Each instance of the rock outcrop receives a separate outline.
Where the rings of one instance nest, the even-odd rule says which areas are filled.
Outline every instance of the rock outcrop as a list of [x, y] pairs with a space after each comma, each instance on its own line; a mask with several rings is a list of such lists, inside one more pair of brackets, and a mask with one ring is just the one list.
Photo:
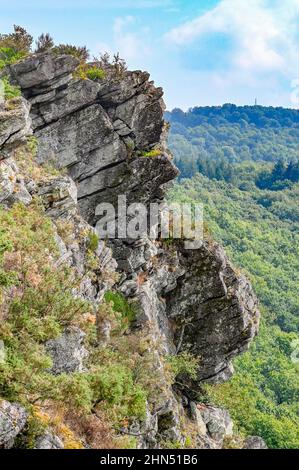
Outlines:
[[[60, 253], [60, 261], [73, 267], [82, 275], [82, 282], [74, 294], [99, 305], [105, 292], [117, 278], [112, 281], [113, 273], [118, 273], [117, 290], [138, 304], [138, 313], [132, 329], [143, 332], [150, 338], [158, 393], [154, 400], [149, 397], [147, 421], [141, 425], [136, 425], [131, 431], [140, 437], [139, 447], [159, 447], [161, 441], [185, 442], [181, 430], [182, 417], [191, 415], [197, 429], [199, 447], [222, 447], [223, 438], [232, 434], [231, 420], [225, 410], [196, 406], [190, 388], [196, 389], [202, 381], [219, 382], [228, 379], [232, 373], [231, 360], [246, 349], [258, 330], [259, 316], [257, 301], [248, 281], [235, 270], [227, 258], [222, 247], [206, 239], [199, 250], [186, 250], [182, 242], [168, 244], [160, 240], [152, 240], [146, 235], [138, 239], [116, 239], [110, 241], [110, 248], [101, 239], [95, 251], [96, 263], [91, 272], [86, 269], [87, 236], [79, 237], [79, 233], [93, 230], [100, 216], [96, 207], [102, 202], [117, 205], [118, 196], [125, 195], [128, 203], [137, 202], [147, 205], [163, 201], [168, 185], [178, 174], [166, 145], [167, 127], [163, 119], [164, 106], [162, 89], [155, 87], [145, 72], [124, 72], [122, 76], [95, 81], [72, 78], [79, 61], [73, 57], [44, 53], [34, 55], [6, 69], [12, 82], [21, 88], [24, 97], [16, 100], [14, 109], [4, 109], [0, 114], [0, 203], [9, 208], [17, 200], [29, 205], [33, 196], [39, 196], [48, 215], [56, 223], [61, 220], [73, 223], [70, 236], [65, 241], [57, 234], [57, 243]], [[82, 343], [82, 331], [68, 329], [57, 339], [50, 341], [45, 345], [53, 360], [51, 373], [56, 374], [82, 371], [87, 353]], [[34, 182], [20, 176], [11, 151], [32, 131], [39, 144], [36, 158], [40, 165], [51, 164], [60, 169], [66, 169], [68, 174]], [[200, 359], [196, 379], [185, 379], [175, 392], [166, 377], [163, 362], [166, 355], [175, 355], [181, 352], [187, 352]], [[49, 432], [35, 443], [37, 448], [59, 448], [61, 443]]]
[[201, 366], [198, 375], [198, 381], [220, 382], [229, 379], [233, 372], [231, 359], [246, 350], [257, 331], [259, 322], [259, 313], [256, 299], [248, 280], [233, 267], [226, 256], [223, 248], [213, 241], [205, 241], [199, 250], [187, 250], [180, 246], [180, 265], [185, 269], [185, 273], [179, 280], [177, 289], [169, 293], [169, 298], [167, 304], [167, 316], [176, 323], [175, 344], [180, 343], [180, 348], [185, 349], [185, 345], [189, 345], [190, 350], [193, 354], [202, 358]]
[[16, 403], [10, 403], [4, 400], [0, 401], [0, 448], [9, 448], [13, 447], [15, 437], [22, 431], [26, 423], [27, 419], [27, 412], [23, 407]]
[[245, 439], [243, 447], [245, 449], [266, 449], [268, 448], [265, 442], [261, 437], [257, 436], [249, 436]]
[[63, 443], [59, 437], [52, 434], [48, 432], [46, 432], [46, 433], [40, 436], [36, 439], [35, 445], [35, 449], [63, 449], [64, 447]]
[[82, 372], [84, 369], [84, 361], [88, 356], [88, 352], [84, 347], [83, 342], [85, 334], [78, 328], [74, 327], [65, 331], [64, 334], [57, 339], [48, 341], [45, 345], [47, 352], [52, 356], [53, 364], [50, 373], [56, 374], [74, 372]]
[[29, 104], [23, 97], [18, 97], [10, 100], [9, 105], [6, 102], [0, 109], [0, 161], [10, 155], [10, 151], [24, 141], [26, 136], [32, 133], [31, 126], [31, 120], [29, 116]]

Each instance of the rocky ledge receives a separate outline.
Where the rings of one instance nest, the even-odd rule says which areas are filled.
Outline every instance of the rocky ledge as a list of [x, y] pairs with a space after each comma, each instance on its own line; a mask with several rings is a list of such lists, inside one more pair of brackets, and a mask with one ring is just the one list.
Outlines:
[[[124, 71], [123, 76], [95, 81], [72, 78], [79, 61], [73, 57], [44, 53], [34, 55], [5, 69], [12, 82], [20, 87], [23, 97], [17, 99], [13, 109], [2, 108], [0, 115], [0, 202], [7, 208], [17, 201], [28, 205], [35, 194], [42, 199], [46, 212], [56, 224], [60, 219], [74, 221], [73, 231], [95, 226], [98, 218], [96, 208], [101, 201], [116, 204], [119, 195], [126, 195], [128, 202], [141, 202], [147, 205], [154, 202], [163, 202], [168, 185], [178, 174], [167, 148], [167, 124], [163, 121], [164, 106], [162, 88], [156, 88], [145, 71]], [[181, 425], [183, 415], [196, 427], [197, 447], [222, 448], [224, 437], [232, 435], [232, 423], [226, 411], [198, 404], [196, 391], [204, 381], [215, 383], [229, 379], [233, 372], [231, 359], [246, 350], [258, 331], [259, 315], [256, 298], [248, 281], [231, 265], [222, 247], [209, 239], [197, 250], [186, 250], [182, 242], [169, 244], [159, 240], [152, 241], [146, 236], [137, 240], [111, 240], [109, 249], [101, 240], [97, 252], [97, 264], [92, 277], [86, 274], [77, 294], [97, 304], [101, 302], [105, 291], [112, 286], [100, 275], [105, 271], [118, 273], [115, 289], [138, 304], [138, 313], [131, 330], [149, 336], [155, 364], [156, 386], [159, 392], [152, 401], [150, 397], [147, 420], [134, 431], [141, 447], [159, 447], [161, 441], [184, 442]], [[58, 374], [84, 370], [84, 358], [89, 353], [84, 349], [82, 332], [75, 330], [65, 330], [64, 335], [45, 346], [53, 358], [53, 367], [50, 373]], [[67, 171], [68, 176], [61, 176], [37, 183], [21, 174], [14, 160], [14, 150], [26, 135], [34, 134], [38, 143], [36, 159], [40, 165], [50, 164]], [[199, 359], [196, 378], [182, 377], [175, 391], [168, 382], [162, 365], [165, 355], [176, 355], [186, 351]], [[85, 274], [85, 247], [72, 240], [68, 245], [56, 235], [62, 263], [67, 263]], [[21, 430], [25, 416], [15, 404], [5, 405], [5, 409], [19, 415], [20, 425], [8, 431], [4, 445]], [[40, 447], [61, 448], [61, 441], [50, 432], [38, 440]], [[105, 345], [109, 340], [109, 324], [103, 326]], [[8, 427], [9, 421], [0, 417], [0, 429]], [[253, 446], [261, 446], [259, 442], [252, 438]], [[248, 439], [244, 445], [251, 446]]]

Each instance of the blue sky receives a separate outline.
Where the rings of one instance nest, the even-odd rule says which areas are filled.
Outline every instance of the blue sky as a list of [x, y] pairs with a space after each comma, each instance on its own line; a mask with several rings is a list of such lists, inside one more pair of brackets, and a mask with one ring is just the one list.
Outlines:
[[256, 97], [259, 104], [276, 106], [299, 107], [299, 0], [109, 0], [0, 0], [0, 32], [9, 32], [14, 23], [24, 26], [36, 37], [42, 32], [50, 32], [57, 43], [64, 42], [87, 46], [93, 55], [106, 50], [113, 52], [119, 51], [126, 60], [130, 68], [144, 69], [150, 72], [157, 85], [165, 89], [165, 99], [168, 109], [175, 107], [187, 108], [198, 105], [213, 105], [231, 102], [238, 104], [253, 104]]

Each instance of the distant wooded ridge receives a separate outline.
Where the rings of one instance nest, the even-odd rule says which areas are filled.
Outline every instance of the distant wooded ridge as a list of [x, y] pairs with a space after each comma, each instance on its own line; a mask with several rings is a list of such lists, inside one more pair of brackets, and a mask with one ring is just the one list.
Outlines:
[[213, 124], [219, 125], [227, 123], [252, 124], [260, 128], [269, 127], [288, 127], [293, 125], [298, 126], [299, 122], [299, 110], [289, 108], [255, 105], [238, 106], [234, 104], [227, 103], [221, 106], [198, 106], [191, 108], [185, 112], [179, 108], [175, 108], [171, 111], [166, 111], [166, 119], [172, 122], [177, 122], [189, 127], [199, 125], [214, 119]]
[[[224, 180], [234, 183], [243, 183], [245, 178], [239, 176], [245, 174], [247, 180], [248, 172], [255, 173], [257, 184], [261, 187], [272, 189], [282, 189], [291, 183], [298, 182], [299, 140], [299, 110], [259, 106], [237, 106], [233, 104], [226, 104], [222, 106], [195, 107], [185, 112], [178, 108], [165, 113], [165, 119], [170, 122], [170, 132], [169, 145], [174, 155], [176, 164], [180, 170], [182, 178], [189, 178], [200, 172], [212, 179]], [[252, 163], [248, 170], [248, 162]], [[278, 168], [273, 168], [276, 162]]]

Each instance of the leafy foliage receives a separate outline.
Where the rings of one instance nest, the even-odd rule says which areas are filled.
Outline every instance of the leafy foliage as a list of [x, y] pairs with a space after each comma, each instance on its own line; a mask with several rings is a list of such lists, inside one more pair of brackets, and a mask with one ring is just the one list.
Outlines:
[[126, 329], [136, 318], [137, 310], [137, 306], [133, 302], [129, 302], [121, 293], [109, 291], [105, 293], [104, 298], [107, 303], [111, 302], [113, 310], [115, 313], [119, 314], [119, 320], [121, 329]]
[[105, 77], [105, 73], [104, 70], [95, 66], [91, 66], [87, 68], [86, 74], [87, 78], [94, 81], [97, 80], [101, 80]]
[[21, 92], [19, 87], [10, 84], [10, 83], [7, 77], [5, 77], [1, 79], [4, 86], [4, 97], [6, 100], [10, 100], [17, 97], [21, 95]]
[[22, 52], [23, 51], [18, 51], [12, 48], [4, 47], [0, 47], [0, 70], [6, 66], [14, 63], [20, 60], [26, 56], [26, 53]]
[[105, 74], [104, 70], [100, 68], [95, 65], [89, 65], [86, 63], [82, 62], [77, 68], [74, 74], [75, 79], [76, 78], [84, 79], [89, 79], [94, 81], [99, 80], [101, 80], [105, 78]]
[[166, 361], [170, 368], [171, 373], [172, 377], [172, 382], [174, 382], [178, 376], [186, 376], [191, 378], [196, 379], [199, 364], [199, 360], [191, 354], [184, 351], [176, 355], [167, 356]]
[[9, 34], [0, 34], [0, 48], [7, 48], [12, 49], [16, 52], [26, 54], [30, 53], [33, 40], [33, 37], [27, 32], [25, 28], [14, 24], [14, 32]]
[[120, 57], [119, 53], [113, 55], [113, 57], [110, 57], [109, 53], [105, 52], [107, 53], [102, 54], [99, 58], [95, 58], [94, 65], [98, 68], [103, 70], [108, 78], [117, 79], [121, 79], [124, 77], [127, 67], [125, 60]]
[[35, 52], [40, 53], [46, 52], [54, 47], [54, 41], [50, 34], [48, 33], [42, 33], [38, 38], [36, 41], [36, 48]]
[[161, 155], [161, 151], [157, 149], [151, 149], [153, 150], [145, 151], [141, 152], [140, 155], [141, 157], [148, 158], [154, 158]]
[[[107, 423], [116, 429], [123, 427], [123, 419], [128, 423], [132, 420], [145, 418], [146, 391], [136, 378], [135, 369], [137, 365], [128, 346], [123, 345], [127, 354], [119, 354], [115, 346], [113, 350], [108, 347], [103, 351], [93, 345], [93, 336], [89, 330], [96, 326], [88, 320], [95, 313], [92, 305], [74, 296], [73, 291], [77, 288], [80, 281], [72, 270], [64, 266], [57, 267], [55, 263], [59, 255], [55, 239], [55, 234], [51, 220], [46, 217], [37, 200], [36, 201], [28, 207], [16, 203], [10, 210], [0, 209], [0, 318], [6, 320], [0, 322], [0, 337], [5, 347], [5, 361], [0, 363], [0, 397], [8, 400], [22, 403], [29, 411], [34, 429], [28, 430], [25, 446], [34, 442], [34, 436], [40, 428], [40, 418], [36, 421], [33, 408], [37, 405], [42, 408], [47, 404], [66, 413], [79, 413], [92, 420], [98, 411], [105, 414]], [[45, 341], [58, 337], [64, 329], [71, 325], [77, 325], [88, 333], [86, 347], [91, 351], [87, 372], [63, 374], [55, 376], [48, 372], [52, 364], [44, 346]], [[64, 441], [69, 448], [81, 445], [73, 438], [70, 430], [61, 423], [60, 433], [65, 432]], [[132, 312], [123, 299], [113, 296], [118, 310], [122, 309], [122, 314], [130, 316]], [[96, 249], [97, 239], [90, 237], [90, 249]], [[123, 440], [121, 446], [133, 445]], [[118, 336], [118, 344], [122, 340]], [[95, 426], [99, 425], [97, 420]]]
[[191, 179], [182, 180], [169, 194], [170, 201], [194, 202], [198, 201], [204, 204], [204, 219], [214, 237], [223, 243], [234, 262], [246, 271], [261, 302], [263, 317], [260, 333], [248, 352], [235, 361], [236, 374], [230, 382], [217, 386], [207, 387], [208, 399], [229, 409], [241, 433], [262, 436], [270, 447], [295, 448], [299, 446], [298, 425], [298, 369], [291, 359], [293, 340], [298, 337], [298, 313], [299, 299], [298, 295], [299, 225], [298, 209], [299, 193], [298, 184], [278, 192], [258, 189], [254, 184], [255, 174], [249, 170], [251, 163], [247, 167], [243, 174], [248, 189], [242, 191], [235, 186], [222, 181], [211, 180], [199, 174]]
[[58, 54], [62, 54], [71, 55], [78, 58], [79, 59], [83, 62], [87, 61], [89, 57], [89, 52], [85, 46], [81, 47], [73, 46], [75, 45], [65, 44], [59, 44], [53, 48], [53, 51]]
[[[232, 183], [234, 164], [246, 161], [257, 161], [274, 162], [282, 159], [291, 162], [297, 162], [299, 157], [299, 110], [256, 106], [248, 106], [238, 107], [231, 104], [227, 104], [220, 107], [196, 107], [185, 113], [179, 109], [175, 109], [170, 113], [166, 113], [166, 119], [171, 122], [170, 147], [175, 156], [175, 161], [181, 171], [182, 177], [192, 177], [197, 171], [211, 178], [224, 179]], [[238, 181], [237, 173], [234, 179]]]

